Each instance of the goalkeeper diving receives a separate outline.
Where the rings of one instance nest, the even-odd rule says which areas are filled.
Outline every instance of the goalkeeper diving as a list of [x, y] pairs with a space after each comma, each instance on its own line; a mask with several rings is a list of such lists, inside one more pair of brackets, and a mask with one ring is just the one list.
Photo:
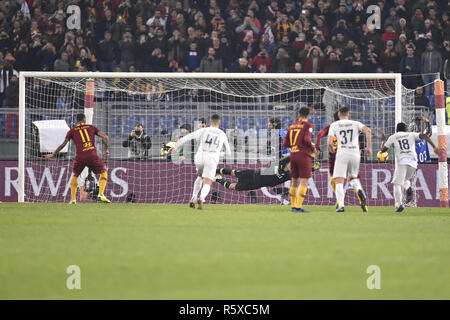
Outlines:
[[[290, 166], [290, 157], [289, 156], [280, 160], [277, 170], [273, 167], [258, 169], [236, 170], [228, 168], [223, 168], [217, 169], [217, 175], [215, 181], [228, 189], [238, 191], [243, 191], [256, 190], [265, 187], [273, 187], [282, 184], [291, 179]], [[221, 175], [229, 175], [238, 178], [238, 182], [234, 183], [223, 179]], [[315, 162], [312, 171], [318, 170], [320, 167], [320, 162]]]

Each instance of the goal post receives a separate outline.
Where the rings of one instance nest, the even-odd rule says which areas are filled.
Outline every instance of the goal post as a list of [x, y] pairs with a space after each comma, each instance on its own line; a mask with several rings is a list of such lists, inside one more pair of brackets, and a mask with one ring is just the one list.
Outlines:
[[[233, 158], [224, 160], [220, 165], [240, 169], [259, 169], [269, 167], [275, 162], [274, 153], [265, 150], [272, 129], [267, 129], [267, 121], [277, 117], [284, 130], [295, 118], [295, 110], [305, 105], [311, 109], [315, 136], [321, 128], [330, 123], [334, 111], [341, 105], [349, 105], [353, 118], [371, 126], [375, 136], [372, 147], [375, 152], [379, 147], [381, 134], [392, 135], [396, 123], [407, 120], [401, 106], [413, 106], [414, 93], [401, 85], [401, 74], [387, 73], [363, 74], [303, 74], [179, 73], [29, 72], [21, 72], [19, 76], [19, 148], [18, 201], [67, 201], [67, 189], [74, 152], [73, 148], [53, 161], [44, 161], [41, 137], [33, 127], [35, 121], [64, 120], [70, 128], [73, 124], [75, 114], [93, 109], [85, 108], [85, 94], [92, 84], [95, 106], [91, 121], [111, 138], [111, 157], [107, 163], [112, 182], [108, 184], [113, 199], [121, 202], [136, 198], [138, 202], [183, 203], [191, 190], [195, 169], [191, 161], [196, 145], [185, 144], [183, 152], [169, 161], [163, 147], [196, 128], [200, 120], [218, 112], [223, 117], [222, 126], [234, 148]], [[366, 185], [372, 196], [369, 205], [389, 205], [393, 200], [387, 181], [389, 173], [381, 165], [372, 158], [364, 160], [362, 180], [375, 174], [381, 185], [369, 190], [374, 182], [367, 181]], [[330, 204], [334, 201], [329, 186], [327, 167], [327, 152], [323, 151], [322, 166], [311, 185], [312, 200], [305, 200], [305, 204]], [[121, 146], [136, 123], [141, 123], [151, 140], [151, 147], [138, 156], [133, 156], [134, 150]], [[212, 190], [213, 203], [254, 203], [252, 196], [249, 192], [233, 192], [215, 184]], [[257, 203], [285, 203], [284, 196], [272, 187], [257, 192]], [[66, 95], [65, 107], [56, 107], [62, 95]], [[101, 143], [96, 147], [101, 153]], [[377, 201], [377, 195], [385, 197]]]

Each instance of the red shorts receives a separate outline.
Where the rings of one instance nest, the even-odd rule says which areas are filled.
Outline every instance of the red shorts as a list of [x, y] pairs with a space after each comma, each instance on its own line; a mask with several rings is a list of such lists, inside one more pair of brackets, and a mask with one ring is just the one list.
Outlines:
[[329, 158], [328, 162], [329, 166], [329, 170], [330, 176], [333, 176], [334, 167], [336, 158], [336, 153], [329, 153]]
[[104, 162], [103, 162], [97, 154], [95, 154], [88, 157], [79, 158], [75, 158], [75, 159], [73, 163], [73, 172], [75, 176], [79, 176], [83, 170], [86, 166], [96, 174], [100, 174], [103, 169], [105, 166]]
[[292, 178], [310, 178], [312, 175], [312, 163], [311, 156], [308, 154], [300, 154], [293, 155], [292, 152], [290, 158], [291, 174]]

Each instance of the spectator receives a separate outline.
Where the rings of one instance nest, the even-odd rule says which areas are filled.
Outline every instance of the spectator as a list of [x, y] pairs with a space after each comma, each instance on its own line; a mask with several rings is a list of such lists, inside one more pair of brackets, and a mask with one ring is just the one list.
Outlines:
[[197, 49], [197, 43], [195, 42], [191, 42], [189, 48], [189, 50], [187, 54], [187, 60], [185, 70], [191, 72], [195, 71], [199, 71], [201, 56], [198, 50]]
[[252, 72], [252, 69], [247, 59], [242, 57], [238, 59], [238, 64], [235, 70], [233, 70], [233, 72], [242, 73], [248, 73]]
[[398, 38], [398, 34], [397, 33], [394, 29], [392, 24], [388, 24], [385, 28], [385, 31], [382, 36], [382, 41], [385, 45], [386, 46], [388, 41], [397, 42]]
[[415, 91], [414, 101], [414, 105], [417, 106], [425, 107], [431, 112], [432, 112], [431, 108], [430, 103], [427, 96], [425, 95], [424, 94], [424, 88], [422, 87], [417, 87], [417, 88]]
[[116, 60], [118, 60], [118, 48], [116, 44], [112, 39], [111, 31], [106, 31], [104, 34], [104, 39], [98, 44], [97, 51], [97, 58], [99, 63], [99, 67], [100, 71], [105, 72], [112, 72], [115, 66]]
[[[5, 106], [9, 108], [18, 108], [19, 104], [19, 93], [18, 74], [12, 74], [9, 83], [8, 87], [6, 88], [5, 97]], [[12, 126], [14, 123], [15, 129], [15, 135], [18, 135], [18, 114], [6, 114], [6, 135], [11, 137], [12, 133]]]
[[277, 18], [277, 22], [275, 26], [276, 34], [275, 32], [276, 40], [277, 42], [281, 42], [283, 37], [285, 36], [289, 36], [290, 33], [294, 31], [292, 23], [288, 21], [288, 16], [284, 13], [282, 13], [280, 18]]
[[151, 72], [168, 72], [169, 70], [169, 65], [168, 61], [165, 57], [160, 48], [155, 48], [152, 53], [152, 54], [150, 58], [150, 67], [149, 67]]
[[296, 73], [303, 73], [303, 67], [301, 63], [300, 62], [296, 62], [294, 66], [294, 68], [293, 72]]
[[223, 64], [222, 59], [216, 59], [215, 56], [215, 52], [214, 48], [210, 47], [208, 50], [208, 55], [203, 58], [202, 59], [200, 63], [200, 72], [222, 72], [223, 70]]
[[260, 30], [255, 24], [252, 20], [250, 16], [245, 16], [243, 23], [236, 27], [235, 31], [239, 34], [240, 39], [244, 40], [247, 36], [249, 32], [252, 32], [252, 39], [253, 37], [253, 33], [257, 35], [260, 31]]
[[391, 39], [386, 42], [386, 48], [383, 52], [380, 57], [380, 62], [384, 67], [384, 69], [388, 72], [396, 72], [398, 65], [399, 61], [397, 53], [394, 51], [393, 46], [394, 48], [394, 43]]
[[400, 34], [399, 37], [399, 41], [395, 44], [394, 49], [398, 56], [401, 57], [405, 56], [406, 52], [407, 40], [407, 38], [405, 34]]
[[267, 49], [263, 47], [257, 55], [253, 58], [252, 63], [251, 63], [254, 70], [259, 70], [260, 65], [263, 64], [266, 66], [266, 71], [269, 72], [270, 72], [270, 67], [272, 59], [269, 57]]
[[130, 65], [135, 63], [135, 50], [136, 48], [133, 42], [132, 36], [131, 32], [128, 31], [123, 34], [123, 38], [119, 43], [118, 47], [120, 55], [120, 61], [121, 69], [124, 70], [128, 70], [129, 66]]
[[428, 84], [432, 83], [438, 76], [442, 69], [443, 64], [442, 63], [442, 57], [440, 53], [435, 50], [433, 42], [429, 41], [426, 47], [426, 52], [422, 53], [421, 58], [421, 69], [422, 77], [425, 87], [425, 95], [429, 96], [433, 94], [433, 89], [431, 85]]
[[61, 89], [60, 92], [60, 94], [57, 99], [56, 104], [56, 109], [59, 110], [69, 110], [71, 107], [72, 103], [72, 99], [70, 95], [68, 93], [66, 89]]
[[321, 49], [319, 47], [313, 46], [310, 50], [307, 57], [305, 65], [305, 72], [308, 73], [318, 73], [322, 72], [323, 58], [323, 53]]
[[163, 28], [165, 31], [166, 27], [166, 24], [167, 18], [161, 15], [161, 11], [160, 10], [156, 10], [154, 16], [148, 19], [146, 23], [149, 27], [151, 26], [155, 28]]
[[365, 60], [366, 61], [365, 65], [366, 65], [367, 72], [375, 72], [377, 65], [378, 67], [379, 61], [379, 54], [376, 50], [374, 43], [371, 39], [367, 45]]
[[162, 54], [167, 56], [169, 48], [169, 44], [168, 41], [165, 36], [164, 29], [162, 28], [157, 28], [156, 31], [156, 37], [152, 40], [151, 45], [151, 49], [153, 50], [157, 48], [159, 48], [162, 52]]
[[414, 54], [414, 46], [410, 45], [406, 47], [406, 56], [401, 59], [399, 67], [399, 72], [401, 72], [403, 76], [402, 81], [403, 85], [407, 88], [411, 89], [415, 89], [417, 86], [417, 75], [420, 71], [420, 65], [418, 60]]
[[186, 54], [186, 40], [182, 37], [180, 32], [178, 29], [174, 29], [172, 37], [168, 39], [169, 47], [170, 47], [167, 58], [168, 58], [169, 63], [174, 64], [172, 63], [176, 62], [184, 68], [183, 64], [184, 58]]
[[330, 52], [328, 57], [324, 60], [323, 65], [323, 72], [326, 73], [337, 73], [342, 72], [342, 63], [340, 60], [339, 56], [333, 51], [331, 52]]
[[399, 26], [399, 22], [400, 18], [397, 15], [397, 11], [395, 7], [392, 7], [389, 12], [390, 12], [389, 17], [386, 18], [384, 22], [384, 26], [385, 28], [389, 25], [393, 26], [393, 27], [396, 31]]
[[128, 157], [132, 158], [133, 157], [149, 157], [149, 150], [151, 147], [151, 140], [150, 136], [148, 136], [143, 128], [142, 124], [137, 123], [134, 127], [127, 139], [123, 141], [122, 145], [124, 148], [128, 148]]
[[272, 72], [283, 73], [287, 73], [292, 72], [294, 65], [294, 61], [283, 48], [280, 48], [277, 53], [276, 57], [272, 61], [271, 66], [271, 70]]
[[273, 20], [276, 18], [278, 10], [278, 3], [276, 0], [272, 0], [268, 6], [266, 8], [265, 12], [265, 16], [266, 20]]
[[56, 59], [54, 63], [53, 70], [55, 71], [66, 72], [70, 71], [70, 66], [68, 61], [69, 59], [67, 52], [63, 51], [61, 54], [61, 55], [60, 59]]
[[25, 71], [30, 69], [29, 66], [29, 60], [28, 47], [26, 43], [21, 43], [19, 47], [18, 51], [16, 51], [15, 56], [16, 61], [15, 62], [15, 67], [16, 67], [18, 71]]
[[290, 58], [294, 58], [295, 56], [295, 51], [292, 45], [290, 44], [289, 37], [288, 35], [283, 35], [279, 46], [278, 45], [277, 51], [280, 49], [284, 49], [288, 54]]
[[364, 73], [366, 70], [363, 61], [361, 57], [361, 53], [359, 49], [355, 48], [353, 53], [353, 57], [349, 60], [346, 63], [346, 64], [345, 68], [346, 72], [355, 73]]

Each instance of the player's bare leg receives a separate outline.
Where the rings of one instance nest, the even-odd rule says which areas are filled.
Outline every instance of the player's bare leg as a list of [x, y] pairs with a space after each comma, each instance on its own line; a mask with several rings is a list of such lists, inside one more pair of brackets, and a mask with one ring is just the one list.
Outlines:
[[345, 211], [344, 206], [345, 208], [344, 201], [345, 196], [344, 191], [344, 184], [345, 178], [340, 177], [336, 177], [335, 179], [336, 183], [336, 196], [338, 204], [338, 209], [337, 207], [336, 212], [343, 212]]
[[356, 195], [359, 200], [361, 208], [362, 208], [363, 212], [367, 212], [368, 210], [367, 206], [367, 202], [365, 194], [360, 181], [358, 178], [353, 178], [349, 177], [349, 183], [352, 187], [353, 188]]
[[78, 184], [78, 176], [74, 174], [72, 177], [71, 182], [71, 199], [69, 203], [70, 204], [76, 204], [76, 196]]
[[207, 178], [203, 178], [203, 187], [202, 187], [199, 199], [197, 201], [197, 205], [199, 206], [196, 208], [200, 210], [203, 209], [203, 204], [206, 198], [209, 193], [211, 187], [212, 181], [211, 179]]
[[203, 183], [203, 179], [199, 174], [196, 180], [195, 179], [194, 185], [192, 197], [189, 203], [189, 207], [194, 209], [195, 207], [195, 203], [198, 199], [198, 195], [202, 187]]
[[109, 199], [108, 200], [104, 194], [107, 182], [107, 177], [108, 177], [106, 168], [104, 168], [100, 174], [99, 183], [99, 193], [97, 197], [97, 200], [105, 203], [109, 203], [111, 202]]

